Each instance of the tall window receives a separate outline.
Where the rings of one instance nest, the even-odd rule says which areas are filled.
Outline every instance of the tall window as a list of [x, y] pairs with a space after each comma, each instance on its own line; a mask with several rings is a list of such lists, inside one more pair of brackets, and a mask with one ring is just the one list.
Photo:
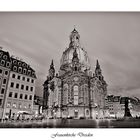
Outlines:
[[66, 84], [64, 84], [64, 90], [63, 88], [64, 92], [64, 101], [63, 102], [65, 106], [68, 102], [68, 85]]
[[20, 75], [18, 75], [17, 79], [20, 80]]
[[18, 97], [18, 93], [15, 93], [14, 98], [17, 98]]
[[0, 107], [2, 104], [2, 99], [0, 99]]
[[19, 67], [18, 72], [21, 73], [22, 73], [22, 69], [23, 68]]
[[7, 67], [10, 67], [10, 63], [8, 61], [6, 64]]
[[85, 100], [84, 103], [87, 104], [88, 104], [88, 87], [89, 86], [85, 85], [84, 90], [84, 96]]
[[0, 74], [2, 74], [2, 69], [0, 69]]
[[10, 87], [14, 87], [14, 83], [12, 81]]
[[23, 94], [20, 94], [20, 99], [24, 98], [23, 97]]
[[33, 91], [33, 87], [30, 87], [30, 91]]
[[1, 65], [4, 66], [5, 65], [5, 61], [3, 60], [1, 60]]
[[24, 99], [27, 99], [28, 97], [28, 95], [25, 95]]
[[5, 75], [8, 75], [8, 71], [5, 71]]
[[31, 83], [34, 83], [34, 80], [32, 78]]
[[15, 65], [13, 68], [13, 71], [17, 71], [17, 67]]
[[32, 100], [32, 95], [30, 95], [29, 98], [29, 100]]
[[6, 79], [4, 79], [3, 82], [3, 84], [6, 84]]
[[73, 88], [74, 94], [74, 105], [78, 105], [78, 93], [79, 91], [78, 86], [74, 86]]
[[27, 78], [27, 82], [31, 81], [29, 80], [31, 79]]
[[16, 87], [17, 88], [19, 88], [19, 84], [17, 82]]
[[12, 74], [12, 78], [15, 78], [16, 75], [14, 74]]
[[22, 80], [25, 81], [25, 77], [22, 77]]
[[12, 97], [12, 92], [9, 92], [9, 97]]
[[30, 89], [29, 88], [29, 86], [26, 86], [26, 90]]
[[21, 89], [23, 90], [24, 89], [24, 85], [21, 85]]
[[1, 94], [4, 94], [5, 93], [5, 89], [3, 87], [1, 90]]

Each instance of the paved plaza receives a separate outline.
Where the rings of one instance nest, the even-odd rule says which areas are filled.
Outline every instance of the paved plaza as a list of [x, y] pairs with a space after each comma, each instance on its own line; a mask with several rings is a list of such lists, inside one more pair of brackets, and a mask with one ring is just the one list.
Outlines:
[[66, 119], [46, 119], [46, 120], [28, 121], [11, 122], [9, 121], [1, 123], [0, 124], [0, 128], [140, 128], [140, 119], [136, 119], [122, 120], [90, 120], [91, 119], [87, 120]]

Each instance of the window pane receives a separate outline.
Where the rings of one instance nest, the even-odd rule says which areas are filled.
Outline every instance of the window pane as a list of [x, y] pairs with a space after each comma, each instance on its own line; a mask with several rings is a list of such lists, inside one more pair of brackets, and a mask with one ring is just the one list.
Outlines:
[[74, 96], [74, 105], [78, 105], [78, 96]]
[[74, 86], [74, 97], [75, 95], [78, 96], [78, 86]]

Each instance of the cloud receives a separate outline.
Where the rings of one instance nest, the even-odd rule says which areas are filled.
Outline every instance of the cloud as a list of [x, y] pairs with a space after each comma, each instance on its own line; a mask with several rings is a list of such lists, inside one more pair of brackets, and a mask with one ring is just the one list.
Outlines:
[[124, 94], [132, 95], [136, 94], [138, 96], [140, 84], [140, 48], [139, 50], [140, 42], [140, 13], [83, 13], [64, 13], [47, 13], [43, 13], [0, 13], [0, 44], [12, 55], [20, 56], [23, 60], [29, 63], [36, 71], [38, 79], [37, 80], [37, 94], [42, 95], [42, 85], [47, 76], [50, 63], [53, 58], [56, 70], [58, 72], [60, 65], [60, 61], [62, 54], [65, 49], [69, 44], [69, 37], [70, 33], [73, 29], [74, 24], [81, 35], [81, 44], [87, 50], [93, 72], [96, 64], [96, 59], [99, 59], [104, 77], [108, 84], [108, 92], [114, 94]]

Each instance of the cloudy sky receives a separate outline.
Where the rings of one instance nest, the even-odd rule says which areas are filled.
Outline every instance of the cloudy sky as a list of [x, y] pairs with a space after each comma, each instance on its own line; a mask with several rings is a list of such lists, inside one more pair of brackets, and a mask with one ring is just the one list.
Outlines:
[[25, 61], [33, 67], [36, 71], [37, 77], [37, 87], [36, 93], [42, 96], [42, 85], [47, 76], [50, 63], [53, 58], [56, 70], [57, 71], [59, 70], [59, 66], [62, 53], [69, 44], [69, 36], [75, 25], [81, 37], [81, 44], [86, 50], [90, 59], [92, 69], [93, 71], [95, 67], [96, 59], [98, 59], [101, 66], [104, 77], [108, 84], [108, 93], [110, 94], [125, 95], [136, 96], [140, 97], [140, 13], [102, 13], [104, 12], [96, 13], [97, 12], [89, 13], [88, 12], [82, 13], [73, 13], [58, 13], [54, 12], [50, 13], [49, 12], [39, 13], [27, 13], [4, 13], [0, 12], [0, 46], [2, 46], [4, 50], [9, 51], [11, 55], [17, 56]]

